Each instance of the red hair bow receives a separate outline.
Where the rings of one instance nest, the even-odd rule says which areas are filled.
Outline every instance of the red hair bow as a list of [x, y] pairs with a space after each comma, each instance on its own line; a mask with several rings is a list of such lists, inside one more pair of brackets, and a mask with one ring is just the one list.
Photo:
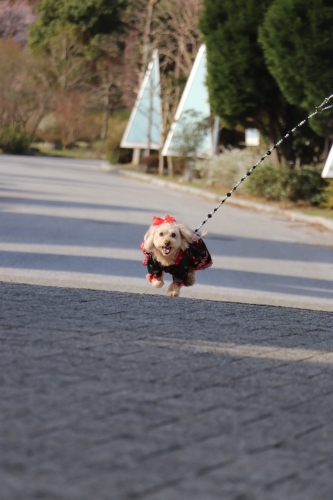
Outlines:
[[160, 224], [167, 223], [172, 223], [176, 222], [176, 219], [170, 216], [171, 215], [166, 215], [163, 219], [159, 217], [154, 216], [153, 219], [152, 225], [155, 226], [162, 225]]

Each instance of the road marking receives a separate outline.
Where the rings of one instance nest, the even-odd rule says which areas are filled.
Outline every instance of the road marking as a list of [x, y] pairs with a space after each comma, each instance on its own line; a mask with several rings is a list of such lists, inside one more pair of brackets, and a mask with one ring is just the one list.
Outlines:
[[28, 254], [40, 254], [47, 255], [68, 256], [91, 257], [117, 259], [122, 259], [134, 261], [138, 261], [143, 260], [143, 255], [140, 249], [133, 249], [101, 247], [78, 246], [64, 245], [42, 244], [1, 243], [0, 244], [0, 251], [7, 252], [14, 252]]
[[[318, 290], [332, 290], [331, 277], [333, 278], [333, 265], [326, 263], [317, 263], [313, 270], [308, 262], [277, 259], [266, 259], [260, 258], [219, 256], [213, 255], [214, 268], [232, 271], [238, 271], [251, 272], [259, 274], [266, 274], [268, 270], [270, 274], [280, 276], [289, 276], [303, 278], [309, 278], [327, 281], [327, 287], [319, 288], [315, 288]], [[44, 244], [28, 244], [0, 242], [0, 251], [5, 252], [11, 252], [29, 254], [39, 254], [63, 256], [73, 256], [117, 259], [141, 262], [143, 259], [143, 255], [140, 249], [130, 249], [114, 247], [99, 247]], [[312, 286], [307, 289], [313, 290]], [[291, 287], [293, 285], [284, 285]]]

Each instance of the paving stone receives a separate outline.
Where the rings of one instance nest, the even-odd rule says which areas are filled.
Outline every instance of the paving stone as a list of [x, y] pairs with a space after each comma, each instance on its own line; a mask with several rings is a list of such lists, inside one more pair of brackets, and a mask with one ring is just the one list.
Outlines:
[[[333, 366], [329, 358], [323, 356], [297, 358], [296, 349], [327, 353], [333, 351], [333, 313], [277, 307], [195, 300], [102, 291], [0, 283], [0, 470], [1, 500], [128, 500], [132, 499], [175, 500], [330, 500], [332, 496], [333, 428], [332, 424], [333, 396], [332, 382]], [[257, 355], [264, 346], [281, 357], [277, 359]], [[230, 344], [242, 347], [241, 351], [222, 351], [217, 348]], [[209, 346], [206, 352], [196, 349], [203, 345]]]

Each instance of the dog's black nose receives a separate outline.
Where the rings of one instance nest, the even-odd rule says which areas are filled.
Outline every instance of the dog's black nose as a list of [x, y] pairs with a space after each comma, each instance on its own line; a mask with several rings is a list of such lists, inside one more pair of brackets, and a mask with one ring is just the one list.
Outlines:
[[165, 241], [165, 246], [170, 246], [170, 241], [166, 240], [168, 241]]

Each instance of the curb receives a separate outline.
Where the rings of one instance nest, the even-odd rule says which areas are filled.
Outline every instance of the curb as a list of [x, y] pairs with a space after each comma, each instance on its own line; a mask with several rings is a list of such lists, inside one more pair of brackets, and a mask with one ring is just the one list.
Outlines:
[[[213, 202], [221, 202], [222, 196], [203, 189], [174, 183], [172, 182], [154, 178], [148, 174], [144, 174], [137, 172], [133, 172], [108, 164], [103, 163], [101, 166], [101, 170], [108, 172], [114, 172], [120, 175], [169, 189], [199, 196]], [[233, 198], [229, 198], [227, 203], [235, 206], [255, 210], [282, 216], [292, 221], [303, 222], [315, 225], [319, 225], [333, 232], [333, 219], [332, 221], [320, 216], [311, 216], [291, 210], [286, 210], [260, 203], [242, 199]]]

